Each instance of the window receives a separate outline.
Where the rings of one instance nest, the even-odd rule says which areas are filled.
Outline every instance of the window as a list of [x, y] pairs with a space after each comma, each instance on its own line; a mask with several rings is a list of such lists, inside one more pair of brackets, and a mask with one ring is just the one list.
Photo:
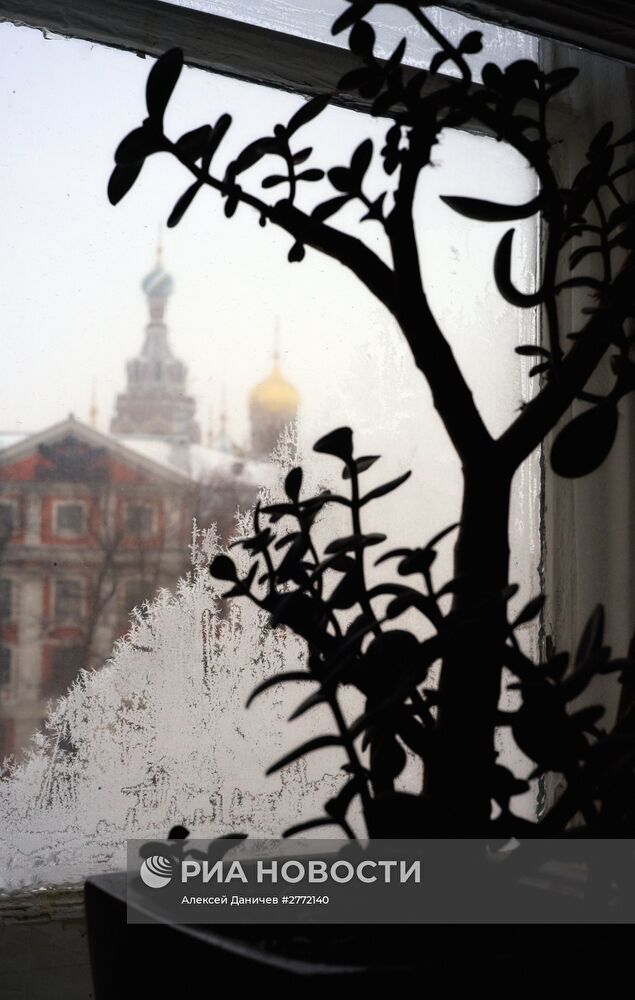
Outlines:
[[14, 532], [16, 521], [16, 511], [14, 502], [0, 502], [0, 544], [4, 541], [8, 540]]
[[12, 602], [12, 580], [5, 578], [0, 578], [0, 623], [10, 621], [13, 613]]
[[15, 724], [13, 720], [4, 718], [0, 714], [0, 759], [4, 760], [12, 752], [14, 745]]
[[153, 598], [155, 587], [151, 581], [141, 579], [126, 580], [124, 591], [124, 612], [127, 617], [133, 609], [142, 609], [143, 603]]
[[62, 579], [55, 582], [55, 593], [54, 616], [57, 621], [62, 621], [71, 620], [76, 621], [82, 616], [82, 586], [80, 580], [66, 579]]
[[[189, 389], [198, 400], [202, 439], [218, 440], [224, 418], [223, 385], [229, 382], [231, 449], [249, 454], [250, 420], [240, 405], [257, 380], [268, 376], [277, 325], [283, 371], [302, 392], [302, 418], [298, 428], [299, 448], [308, 455], [313, 441], [337, 422], [349, 422], [369, 450], [384, 452], [384, 477], [414, 467], [402, 510], [387, 504], [380, 529], [388, 523], [394, 545], [421, 542], [420, 513], [425, 502], [427, 538], [455, 517], [459, 507], [458, 470], [447, 453], [447, 442], [389, 317], [329, 261], [309, 254], [299, 274], [286, 267], [287, 242], [240, 210], [235, 225], [224, 220], [222, 206], [211, 201], [188, 215], [188, 234], [169, 263], [178, 276], [170, 323], [185, 334], [178, 348], [189, 360]], [[65, 40], [51, 44], [25, 29], [5, 28], [20, 35], [19, 57], [9, 67], [26, 108], [48, 96], [36, 74], [30, 91], [25, 67], [58, 74], [62, 92], [41, 111], [53, 150], [46, 179], [30, 177], [29, 199], [11, 198], [11, 234], [22, 232], [35, 257], [42, 252], [40, 230], [56, 232], [67, 192], [69, 160], [75, 164], [78, 188], [87, 199], [84, 217], [105, 236], [99, 247], [86, 235], [79, 212], [63, 214], [70, 240], [82, 261], [72, 316], [55, 310], [55, 294], [67, 268], [38, 259], [44, 285], [27, 329], [18, 326], [24, 311], [18, 295], [5, 306], [16, 322], [18, 348], [36, 330], [52, 331], [58, 351], [76, 362], [59, 371], [60, 384], [51, 393], [48, 357], [33, 360], [28, 377], [42, 390], [41, 426], [59, 419], [60, 401], [70, 400], [87, 421], [91, 409], [89, 380], [80, 376], [95, 365], [100, 374], [96, 420], [107, 433], [113, 397], [121, 389], [122, 359], [129, 348], [129, 321], [138, 303], [126, 290], [136, 281], [143, 255], [149, 253], [148, 220], [163, 219], [181, 190], [182, 178], [176, 171], [145, 168], [137, 192], [117, 214], [105, 207], [102, 188], [114, 146], [136, 117], [149, 65], [127, 53]], [[519, 176], [509, 149], [485, 136], [449, 133], [438, 151], [438, 168], [420, 190], [419, 214], [422, 263], [429, 275], [431, 308], [458, 329], [453, 348], [489, 409], [485, 419], [494, 434], [530, 391], [525, 362], [513, 357], [511, 346], [538, 340], [536, 313], [519, 314], [497, 299], [490, 270], [501, 227], [471, 229], [438, 204], [438, 194], [453, 193], [522, 202], [533, 197], [532, 178]], [[242, 711], [242, 682], [255, 668], [246, 644], [218, 653], [217, 633], [229, 634], [207, 607], [201, 618], [200, 591], [191, 590], [182, 604], [165, 604], [159, 625], [142, 623], [132, 643], [116, 651], [113, 674], [122, 690], [109, 691], [104, 719], [85, 713], [78, 693], [71, 705], [76, 723], [73, 745], [79, 747], [71, 778], [81, 800], [86, 828], [96, 829], [102, 817], [90, 783], [99, 773], [100, 738], [116, 758], [120, 748], [114, 735], [130, 705], [139, 705], [134, 748], [117, 758], [122, 780], [113, 790], [113, 824], [123, 831], [130, 817], [160, 822], [160, 808], [151, 794], [157, 771], [149, 751], [164, 734], [152, 729], [150, 706], [188, 724], [175, 727], [183, 740], [198, 734], [183, 684], [175, 684], [175, 648], [192, 685], [209, 682], [210, 703], [196, 720], [201, 728], [218, 708]], [[298, 96], [186, 70], [169, 113], [182, 131], [208, 120], [208, 106], [234, 112], [234, 130], [283, 120], [298, 105]], [[518, 604], [535, 592], [540, 559], [539, 470], [532, 461], [518, 475], [512, 517], [513, 577], [522, 583]], [[369, 131], [381, 143], [382, 125], [334, 107], [317, 127], [316, 143], [344, 158]], [[234, 791], [251, 781], [233, 749], [221, 746], [214, 772], [199, 775], [201, 786], [210, 787], [222, 772], [224, 801], [234, 803]], [[137, 445], [151, 460], [191, 470], [203, 453], [181, 451], [174, 441], [158, 441], [159, 413], [150, 437]], [[537, 273], [538, 234], [530, 219], [517, 226], [518, 279], [530, 291]], [[488, 338], [492, 315], [509, 336], [509, 355], [492, 348], [486, 362], [472, 350], [475, 338]], [[97, 322], [101, 334], [87, 343], [80, 320], [102, 287], [114, 290]], [[246, 797], [251, 803], [249, 817], [272, 822], [261, 801], [260, 776], [271, 756], [268, 743]], [[133, 503], [126, 509], [125, 531], [138, 537], [153, 533], [153, 517], [136, 512], [149, 508]], [[291, 639], [282, 650], [268, 640], [261, 659], [289, 660], [302, 654]], [[272, 732], [279, 723], [267, 707], [247, 735], [259, 749], [263, 719]], [[158, 653], [152, 684], [140, 692], [133, 683], [146, 670], [148, 650]], [[123, 784], [132, 759], [147, 765], [148, 783]], [[73, 121], [64, 133], [64, 108], [76, 93], [83, 128]], [[16, 374], [13, 399], [1, 401], [14, 421], [25, 389]], [[196, 340], [201, 315], [220, 317], [213, 346], [206, 331]], [[107, 77], [114, 88], [95, 117], [92, 98]], [[6, 183], [18, 192], [28, 155], [21, 156]], [[74, 675], [68, 650], [57, 651], [54, 669]], [[21, 137], [16, 111], [14, 148], [32, 149], [32, 133]], [[194, 292], [178, 305], [178, 277], [183, 273]], [[36, 794], [24, 777], [15, 798], [23, 803]], [[468, 314], [461, 314], [458, 305], [467, 286], [473, 294]], [[450, 546], [440, 555], [441, 579], [450, 566]], [[526, 54], [520, 38], [510, 58], [535, 53], [535, 39]], [[319, 483], [327, 468], [316, 459], [311, 472]], [[280, 83], [279, 66], [261, 79]], [[345, 215], [342, 226], [355, 227], [359, 219]], [[165, 236], [164, 263], [174, 253]], [[209, 282], [209, 271], [222, 273], [222, 281]], [[197, 671], [202, 641], [205, 671]], [[151, 368], [134, 368], [141, 382]], [[495, 399], [490, 390], [495, 383], [504, 387]], [[64, 815], [71, 827], [77, 817], [72, 810]], [[222, 478], [221, 458], [211, 471]], [[52, 137], [58, 129], [63, 156]], [[236, 149], [250, 136], [239, 132]]]
[[83, 504], [73, 503], [58, 503], [55, 508], [55, 532], [59, 535], [83, 535], [86, 529], [86, 525], [85, 508]]
[[[34, 31], [3, 27], [11, 35], [6, 68], [18, 93], [12, 106], [41, 115], [50, 170], [22, 178], [33, 140], [16, 113], [8, 143], [17, 150], [5, 182], [17, 194], [11, 200], [11, 237], [42, 278], [28, 323], [18, 293], [4, 306], [16, 330], [16, 352], [38, 331], [47, 331], [47, 351], [12, 360], [12, 395], [0, 398], [5, 426], [17, 421], [28, 381], [38, 427], [52, 427], [74, 408], [74, 436], [106, 450], [119, 478], [109, 484], [113, 534], [108, 550], [116, 596], [99, 625], [104, 662], [113, 655], [108, 671], [92, 673], [65, 703], [76, 751], [67, 776], [77, 796], [72, 809], [62, 796], [49, 807], [64, 814], [59, 827], [74, 828], [81, 812], [87, 855], [94, 849], [90, 834], [105, 817], [95, 789], [107, 779], [113, 852], [132, 819], [142, 827], [162, 824], [161, 767], [169, 767], [169, 794], [185, 817], [195, 809], [207, 816], [211, 792], [227, 803], [226, 823], [256, 824], [270, 835], [321, 807], [324, 773], [338, 774], [336, 756], [311, 763], [304, 800], [289, 783], [272, 786], [278, 804], [273, 815], [261, 780], [276, 743], [285, 745], [306, 731], [287, 728], [293, 695], [246, 715], [243, 706], [250, 688], [271, 663], [302, 663], [303, 647], [293, 637], [261, 636], [258, 615], [242, 612], [249, 638], [241, 638], [219, 608], [201, 553], [195, 575], [177, 588], [189, 539], [189, 512], [178, 491], [195, 484], [205, 513], [199, 524], [225, 523], [228, 535], [235, 530], [234, 511], [250, 509], [260, 488], [278, 489], [276, 468], [267, 461], [282, 437], [286, 462], [300, 451], [312, 483], [328, 482], [334, 465], [311, 451], [316, 439], [339, 424], [351, 424], [361, 453], [382, 455], [374, 485], [414, 469], [396, 504], [388, 497], [370, 513], [364, 530], [387, 531], [390, 546], [420, 544], [455, 520], [460, 508], [460, 471], [395, 322], [345, 269], [310, 251], [300, 266], [288, 264], [289, 239], [241, 209], [228, 221], [221, 203], [209, 197], [191, 207], [182, 229], [163, 231], [160, 262], [156, 262], [156, 223], [166, 219], [185, 178], [159, 158], [140, 174], [139, 187], [114, 211], [103, 197], [114, 148], [140, 111], [150, 60], [73, 40], [51, 44]], [[513, 354], [513, 345], [538, 338], [535, 312], [520, 314], [496, 295], [490, 269], [502, 226], [472, 227], [439, 201], [438, 195], [458, 192], [522, 203], [534, 196], [533, 181], [505, 145], [485, 136], [457, 131], [447, 134], [417, 200], [423, 266], [430, 277], [431, 307], [456, 332], [452, 346], [467, 370], [495, 434], [528, 391], [527, 366]], [[297, 95], [186, 68], [169, 110], [170, 128], [186, 131], [227, 110], [234, 118], [225, 155], [230, 158], [252, 137], [289, 118], [303, 101]], [[322, 168], [345, 162], [368, 134], [380, 151], [387, 123], [334, 105], [306, 133]], [[531, 464], [518, 484], [512, 541], [522, 600], [537, 591], [537, 469]], [[169, 569], [161, 552], [160, 579], [173, 581], [113, 652], [112, 641], [121, 631], [121, 614], [154, 595], [148, 551], [125, 543], [158, 534], [160, 504], [169, 512], [184, 510], [185, 538], [176, 527], [165, 532], [182, 561]], [[231, 740], [223, 740], [212, 766], [195, 775], [202, 796], [187, 802], [179, 766], [164, 762], [198, 756], [204, 732], [237, 718], [251, 763]], [[104, 564], [94, 545], [81, 579], [59, 579], [54, 589], [54, 618], [66, 627], [79, 621], [95, 590], [87, 575]], [[60, 693], [82, 665], [79, 646], [49, 651], [46, 691]], [[76, 272], [72, 299], [56, 294], [67, 279], [69, 260], [52, 257], [40, 233], [57, 231], [62, 221]], [[492, 351], [486, 366], [472, 346], [494, 323], [505, 323], [510, 351]], [[524, 265], [536, 258], [537, 231], [531, 218], [518, 224], [516, 247]], [[26, 279], [15, 254], [6, 261], [8, 289], [17, 289]], [[306, 204], [331, 196], [329, 181], [306, 184]], [[347, 205], [336, 221], [348, 232], [359, 231], [359, 212]], [[438, 580], [451, 572], [450, 541], [439, 555]], [[176, 392], [169, 366], [182, 361], [184, 388]], [[67, 361], [50, 379], [51, 344]], [[79, 512], [66, 520], [66, 531], [87, 530]], [[379, 254], [387, 252], [371, 222], [367, 237]], [[467, 316], [458, 307], [465, 284], [473, 295]], [[43, 83], [50, 72], [60, 84], [54, 97]], [[85, 337], [85, 315], [94, 319], [94, 337]], [[520, 279], [530, 288], [534, 273], [529, 265]], [[383, 180], [379, 166], [369, 180], [376, 188]], [[317, 716], [307, 724], [318, 732], [325, 719]], [[339, 779], [326, 778], [334, 794]]]
[[132, 505], [128, 504], [126, 508], [126, 533], [129, 535], [144, 538], [152, 535], [154, 530], [154, 508], [149, 505]]
[[12, 654], [11, 648], [3, 644], [4, 645], [0, 645], [0, 694], [4, 689], [5, 693], [11, 683], [11, 668]]
[[44, 685], [44, 694], [53, 694], [57, 696], [60, 691], [66, 691], [75, 679], [78, 673], [85, 665], [82, 658], [84, 651], [81, 645], [71, 646], [56, 647], [51, 652], [48, 671]]

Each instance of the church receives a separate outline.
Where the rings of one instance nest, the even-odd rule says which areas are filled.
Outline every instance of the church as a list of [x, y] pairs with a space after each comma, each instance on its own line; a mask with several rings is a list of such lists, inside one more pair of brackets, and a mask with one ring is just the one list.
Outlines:
[[192, 517], [202, 525], [216, 524], [222, 538], [231, 536], [235, 509], [251, 507], [260, 488], [271, 483], [272, 473], [268, 460], [284, 428], [296, 419], [300, 400], [297, 391], [283, 376], [276, 351], [270, 375], [250, 391], [248, 401], [251, 437], [248, 449], [234, 447], [227, 432], [227, 414], [222, 412], [218, 438], [203, 444], [195, 399], [187, 393], [188, 366], [173, 352], [166, 320], [166, 308], [174, 282], [163, 266], [159, 249], [155, 265], [141, 284], [150, 311], [140, 352], [126, 363], [126, 388], [116, 398], [109, 434], [97, 430], [94, 406], [87, 424], [72, 416], [33, 435], [0, 435], [0, 758], [22, 751], [45, 716], [48, 701], [64, 692], [81, 668], [98, 668], [108, 658], [115, 640], [127, 631], [130, 612], [162, 587], [171, 588], [188, 568]]

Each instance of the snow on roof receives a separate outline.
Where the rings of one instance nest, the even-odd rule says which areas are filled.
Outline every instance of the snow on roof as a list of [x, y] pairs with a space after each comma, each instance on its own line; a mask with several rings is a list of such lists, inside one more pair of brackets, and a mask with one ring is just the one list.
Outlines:
[[155, 474], [162, 474], [181, 482], [187, 482], [189, 475], [173, 463], [161, 464], [152, 460], [138, 451], [132, 449], [120, 438], [106, 434], [75, 419], [71, 413], [68, 418], [37, 433], [14, 435], [0, 451], [0, 465], [20, 458], [29, 452], [43, 445], [49, 445], [73, 436], [94, 447], [110, 449], [125, 461], [138, 463]]
[[186, 475], [196, 482], [203, 482], [211, 478], [219, 477], [251, 483], [257, 486], [272, 485], [275, 478], [275, 471], [269, 463], [229, 454], [221, 450], [190, 443], [176, 444], [158, 438], [122, 435], [116, 438], [122, 444], [146, 458], [166, 467]]
[[21, 441], [31, 435], [27, 432], [17, 431], [0, 431], [0, 450], [7, 448]]
[[[109, 439], [117, 445], [137, 454], [141, 457], [188, 478], [195, 482], [204, 482], [211, 479], [224, 478], [257, 486], [273, 486], [276, 478], [276, 470], [270, 463], [230, 454], [223, 450], [192, 443], [176, 444], [157, 437], [102, 434], [74, 420], [70, 426], [74, 431], [81, 430], [104, 439], [104, 444]], [[33, 437], [44, 436], [18, 431], [0, 431], [0, 452]], [[66, 424], [62, 423], [46, 430], [54, 431], [60, 428], [66, 429]]]

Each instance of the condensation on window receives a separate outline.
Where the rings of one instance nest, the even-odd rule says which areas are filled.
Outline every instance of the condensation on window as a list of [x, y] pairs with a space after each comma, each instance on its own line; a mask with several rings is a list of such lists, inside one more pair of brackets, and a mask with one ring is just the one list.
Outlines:
[[[340, 424], [353, 427], [358, 453], [383, 455], [367, 475], [369, 488], [412, 468], [413, 474], [398, 492], [369, 508], [364, 528], [388, 535], [384, 548], [421, 544], [459, 517], [461, 472], [423, 382], [391, 317], [347, 271], [309, 249], [302, 264], [287, 263], [291, 240], [242, 208], [229, 220], [212, 194], [204, 191], [176, 230], [159, 229], [188, 182], [181, 167], [162, 154], [149, 160], [132, 192], [113, 210], [105, 196], [115, 145], [144, 116], [143, 93], [152, 60], [3, 25], [0, 34], [5, 154], [0, 165], [5, 217], [0, 263], [4, 279], [4, 325], [11, 338], [0, 402], [0, 508], [11, 512], [0, 545], [3, 596], [0, 720], [5, 761], [0, 787], [0, 879], [4, 885], [48, 884], [123, 865], [126, 837], [165, 834], [177, 822], [201, 836], [237, 831], [263, 837], [316, 814], [342, 781], [338, 753], [329, 749], [266, 779], [263, 772], [280, 754], [331, 723], [322, 712], [287, 725], [297, 694], [274, 688], [249, 712], [243, 706], [252, 687], [266, 675], [304, 663], [303, 644], [291, 633], [272, 632], [260, 612], [241, 602], [226, 613], [206, 568], [212, 552], [249, 530], [247, 510], [260, 498], [279, 496], [283, 472], [300, 458], [306, 465], [307, 489], [342, 481], [332, 461], [311, 451], [314, 440]], [[495, 288], [491, 264], [504, 224], [478, 225], [454, 214], [438, 195], [464, 194], [523, 204], [535, 194], [535, 179], [512, 150], [488, 137], [456, 132], [445, 135], [417, 191], [416, 218], [421, 263], [430, 303], [470, 381], [491, 433], [499, 435], [530, 392], [526, 361], [513, 348], [536, 339], [536, 315], [507, 306]], [[303, 98], [186, 69], [170, 104], [165, 125], [173, 137], [230, 111], [234, 119], [224, 154], [227, 158], [292, 114]], [[532, 461], [517, 476], [511, 525], [513, 572], [520, 605], [539, 590], [538, 472]], [[334, 107], [305, 129], [315, 167], [343, 165], [368, 134], [379, 151], [388, 123]], [[535, 287], [537, 234], [533, 220], [517, 223], [513, 278], [525, 292]], [[334, 221], [389, 259], [378, 228], [349, 206]], [[81, 506], [85, 535], [58, 531], [54, 512], [61, 505]], [[447, 539], [434, 568], [439, 585], [450, 578], [452, 541]], [[348, 532], [339, 514], [320, 523], [320, 542]], [[325, 179], [303, 195], [307, 208], [333, 193]], [[369, 174], [369, 194], [377, 196], [387, 181], [377, 164]], [[421, 782], [412, 761], [403, 782]], [[248, 176], [260, 191], [258, 166]]]

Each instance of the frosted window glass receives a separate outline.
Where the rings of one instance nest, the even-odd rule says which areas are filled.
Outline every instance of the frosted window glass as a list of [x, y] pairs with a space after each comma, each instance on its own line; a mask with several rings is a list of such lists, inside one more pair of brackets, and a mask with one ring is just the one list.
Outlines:
[[[275, 497], [284, 465], [301, 457], [316, 488], [340, 472], [310, 449], [316, 438], [340, 424], [353, 426], [358, 452], [384, 454], [368, 477], [369, 486], [411, 468], [413, 475], [396, 496], [369, 510], [365, 528], [386, 531], [389, 546], [420, 544], [458, 517], [460, 470], [424, 384], [391, 317], [347, 271], [310, 250], [302, 264], [288, 264], [289, 238], [242, 209], [228, 221], [221, 202], [205, 191], [178, 228], [163, 233], [160, 269], [156, 261], [158, 227], [188, 183], [180, 166], [162, 155], [148, 162], [133, 192], [114, 210], [105, 198], [114, 147], [140, 119], [150, 59], [2, 25], [0, 32], [4, 154], [0, 163], [4, 208], [0, 269], [4, 279], [3, 322], [9, 340], [0, 405], [0, 487], [17, 512], [18, 543], [40, 558], [39, 570], [12, 576], [19, 592], [18, 625], [11, 661], [11, 684], [0, 710], [5, 750], [16, 753], [0, 779], [0, 879], [5, 885], [57, 882], [121, 865], [126, 836], [165, 835], [172, 822], [184, 823], [201, 836], [234, 829], [268, 837], [315, 813], [340, 782], [338, 754], [318, 755], [266, 780], [263, 771], [281, 753], [326, 724], [323, 716], [286, 724], [297, 696], [274, 690], [248, 713], [243, 709], [248, 692], [264, 674], [303, 663], [303, 646], [293, 635], [268, 632], [261, 613], [243, 604], [224, 617], [205, 565], [219, 542], [213, 530], [195, 537], [193, 571], [185, 578], [194, 486], [218, 501], [219, 532], [229, 533], [237, 496], [244, 511], [258, 488]], [[491, 261], [503, 228], [470, 223], [443, 206], [438, 194], [472, 194], [521, 204], [533, 196], [536, 181], [505, 145], [469, 133], [447, 133], [417, 191], [416, 217], [422, 268], [432, 308], [449, 337], [493, 433], [499, 434], [530, 391], [526, 365], [513, 348], [537, 337], [535, 314], [507, 306], [494, 287]], [[300, 97], [186, 69], [168, 110], [167, 129], [176, 136], [229, 110], [234, 117], [224, 156], [229, 157], [301, 105]], [[104, 618], [93, 628], [89, 652], [82, 633], [62, 634], [51, 626], [51, 592], [61, 553], [48, 543], [49, 502], [74, 499], [84, 497], [94, 549], [76, 558], [85, 610], [110, 593], [91, 591], [96, 550], [120, 566]], [[155, 348], [165, 321], [173, 356], [164, 374], [192, 401], [193, 414], [183, 411], [183, 428], [198, 441], [111, 430], [117, 397], [144, 382], [144, 335]], [[520, 584], [519, 604], [538, 591], [538, 470], [529, 462], [518, 474], [511, 520], [513, 576]], [[346, 163], [363, 137], [382, 145], [387, 123], [333, 107], [306, 130], [318, 166]], [[270, 383], [274, 349], [285, 385], [300, 405], [297, 426], [288, 430], [274, 462], [257, 450], [249, 408]], [[154, 508], [160, 549], [134, 548], [125, 531], [125, 497], [137, 489], [139, 504]], [[537, 247], [535, 224], [530, 219], [517, 225], [515, 276], [519, 288], [533, 288]], [[388, 251], [375, 224], [360, 226], [358, 210], [349, 209], [336, 219], [387, 258]], [[65, 642], [72, 677], [80, 654], [91, 671], [81, 674], [69, 691], [54, 686]], [[449, 539], [434, 569], [440, 583], [452, 573]], [[24, 470], [34, 453], [41, 473], [36, 491]], [[332, 190], [325, 180], [305, 196], [309, 205]], [[347, 527], [333, 519], [321, 529], [324, 541]], [[368, 180], [377, 193], [386, 180], [377, 168]], [[144, 595], [151, 604], [129, 615]], [[403, 780], [419, 782], [415, 768]]]

